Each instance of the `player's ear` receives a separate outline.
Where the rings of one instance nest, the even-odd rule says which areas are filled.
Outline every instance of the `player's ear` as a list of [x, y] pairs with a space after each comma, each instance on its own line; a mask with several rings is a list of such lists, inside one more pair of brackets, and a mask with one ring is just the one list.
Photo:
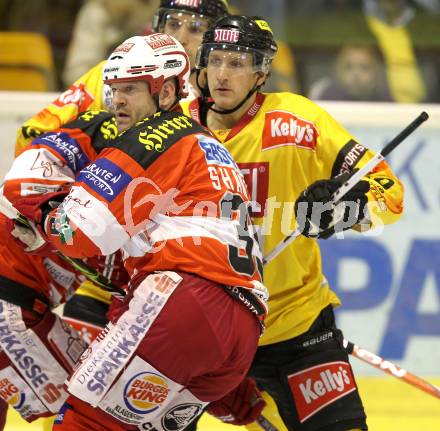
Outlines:
[[165, 81], [160, 91], [159, 96], [159, 104], [161, 109], [166, 110], [170, 109], [174, 105], [176, 101], [177, 85], [176, 80], [171, 78]]
[[268, 78], [268, 74], [261, 72], [263, 71], [260, 71], [256, 72], [257, 76], [257, 80], [256, 85], [260, 87], [261, 86], [266, 82]]

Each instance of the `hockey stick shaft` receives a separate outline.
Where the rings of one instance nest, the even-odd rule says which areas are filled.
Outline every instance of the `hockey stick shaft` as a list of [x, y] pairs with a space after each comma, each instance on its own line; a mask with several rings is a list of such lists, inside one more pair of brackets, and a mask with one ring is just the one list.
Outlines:
[[351, 342], [344, 340], [344, 345], [346, 346], [346, 350], [353, 356], [376, 368], [393, 376], [435, 397], [440, 399], [440, 388], [398, 366], [390, 361], [386, 360], [381, 357], [362, 348]]
[[[118, 297], [122, 297], [125, 296], [125, 291], [121, 288], [115, 285], [96, 270], [80, 259], [69, 257], [58, 251], [57, 255], [71, 265], [75, 269], [80, 272], [96, 285]], [[4, 214], [7, 218], [13, 219], [24, 226], [29, 227], [29, 222], [23, 215], [19, 213], [1, 192], [0, 195], [0, 212]]]
[[[424, 111], [403, 130], [395, 137], [378, 153], [361, 168], [358, 170], [334, 193], [330, 202], [336, 203], [366, 175], [385, 159], [384, 158], [412, 133], [424, 122], [429, 118], [428, 114]], [[301, 233], [300, 229], [296, 229], [289, 234], [270, 251], [263, 259], [263, 264], [269, 263], [272, 260], [298, 237]]]

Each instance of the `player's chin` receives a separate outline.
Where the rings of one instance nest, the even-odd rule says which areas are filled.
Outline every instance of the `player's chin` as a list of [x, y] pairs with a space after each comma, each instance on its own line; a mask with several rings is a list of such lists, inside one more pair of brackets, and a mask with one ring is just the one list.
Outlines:
[[132, 122], [131, 117], [125, 116], [127, 117], [117, 117], [116, 120], [117, 126], [119, 133], [128, 129], [133, 125], [133, 120]]
[[229, 92], [230, 93], [226, 93], [216, 94], [214, 99], [216, 108], [221, 110], [225, 110], [230, 109], [234, 107], [239, 103], [233, 95]]

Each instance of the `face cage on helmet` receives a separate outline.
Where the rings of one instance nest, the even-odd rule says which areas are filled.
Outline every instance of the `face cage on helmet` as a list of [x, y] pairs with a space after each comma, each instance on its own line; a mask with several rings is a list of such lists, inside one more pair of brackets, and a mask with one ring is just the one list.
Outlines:
[[258, 49], [240, 46], [234, 44], [220, 43], [208, 43], [206, 44], [202, 44], [198, 49], [196, 59], [196, 69], [202, 69], [207, 68], [208, 64], [209, 54], [214, 51], [218, 50], [225, 51], [233, 51], [243, 53], [251, 53], [253, 58], [253, 72], [262, 72], [267, 75], [271, 69], [271, 65], [273, 57], [273, 53], [268, 53]]

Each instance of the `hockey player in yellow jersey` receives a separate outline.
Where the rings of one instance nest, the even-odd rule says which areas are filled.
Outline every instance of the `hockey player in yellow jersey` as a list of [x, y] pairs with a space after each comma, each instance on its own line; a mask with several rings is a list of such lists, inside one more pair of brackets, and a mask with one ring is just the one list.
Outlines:
[[[333, 193], [354, 169], [362, 167], [374, 154], [360, 143], [322, 108], [306, 98], [292, 93], [264, 93], [260, 91], [271, 70], [271, 62], [277, 48], [270, 27], [264, 20], [239, 16], [230, 16], [219, 20], [204, 36], [197, 58], [197, 66], [205, 86], [203, 90], [205, 97], [183, 104], [184, 112], [206, 125], [227, 148], [238, 163], [245, 177], [253, 202], [252, 210], [255, 222], [261, 229], [261, 240], [265, 256], [295, 228], [297, 210], [305, 204], [329, 201]], [[342, 345], [343, 334], [335, 325], [333, 308], [340, 305], [339, 299], [329, 286], [322, 272], [319, 245], [311, 236], [327, 238], [337, 231], [340, 220], [339, 204], [336, 210], [325, 211], [311, 230], [312, 215], [306, 211], [303, 234], [299, 237], [264, 268], [264, 279], [270, 293], [267, 327], [263, 335], [250, 372], [260, 387], [273, 397], [287, 429], [298, 431], [341, 431], [366, 428], [366, 418], [346, 351]], [[342, 229], [367, 229], [379, 224], [389, 224], [398, 220], [403, 210], [403, 187], [386, 163], [382, 162], [341, 199], [352, 211]]]

